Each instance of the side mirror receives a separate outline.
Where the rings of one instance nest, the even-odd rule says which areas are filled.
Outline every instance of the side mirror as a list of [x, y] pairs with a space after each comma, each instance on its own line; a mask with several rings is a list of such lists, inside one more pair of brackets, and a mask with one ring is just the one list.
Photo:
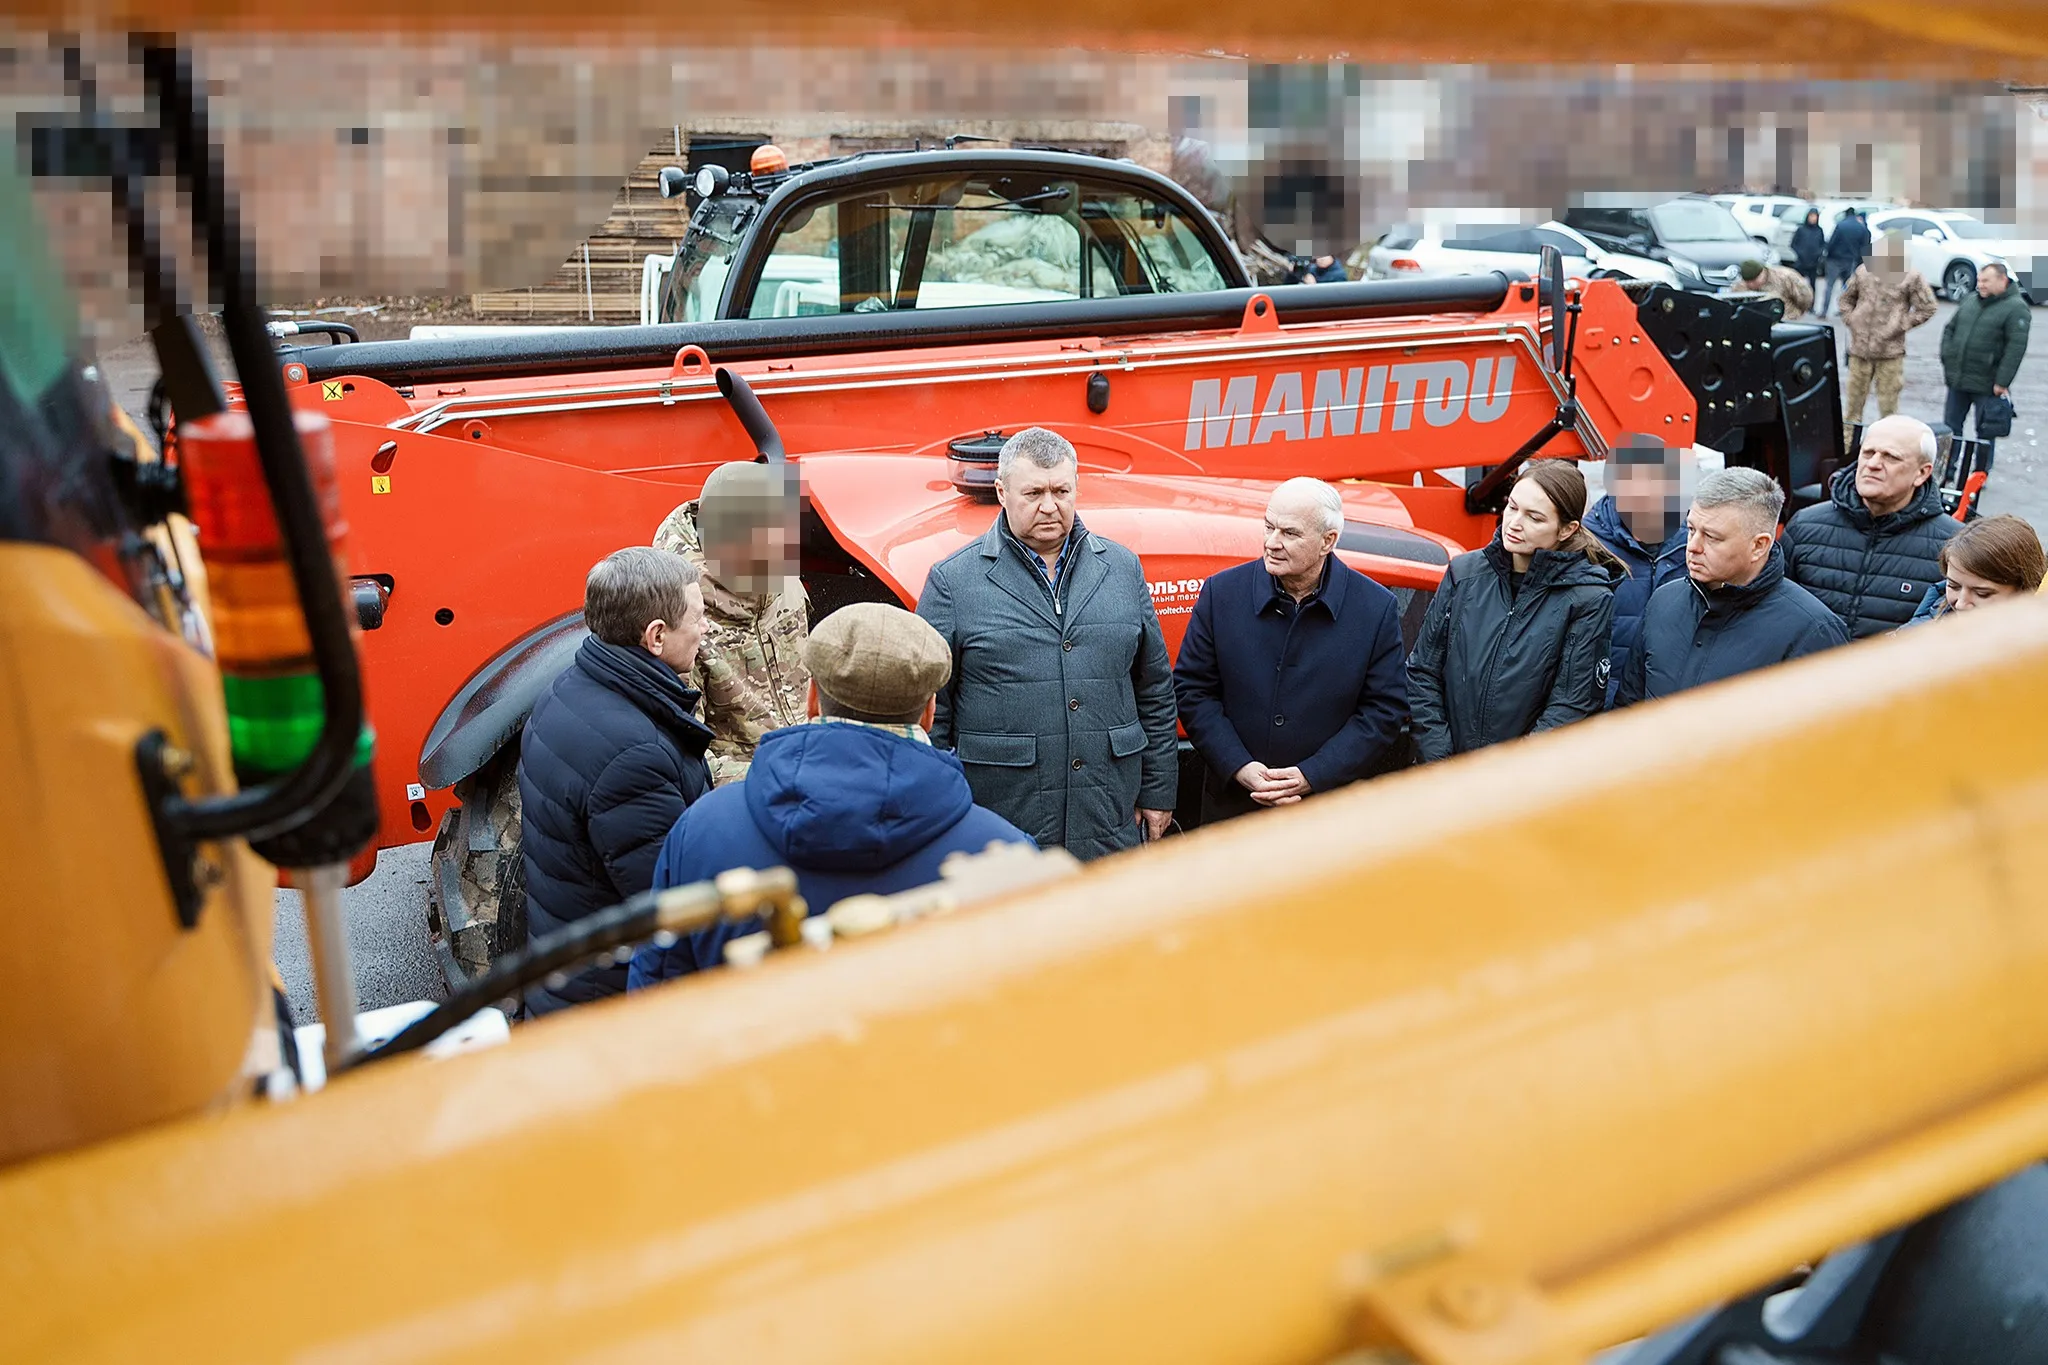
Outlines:
[[1542, 245], [1539, 249], [1538, 283], [1539, 287], [1539, 306], [1547, 305], [1550, 313], [1551, 333], [1551, 368], [1559, 373], [1564, 370], [1567, 358], [1566, 303], [1562, 254], [1554, 246]]
[[666, 166], [661, 168], [658, 179], [658, 186], [661, 197], [665, 200], [680, 197], [685, 194], [688, 184], [688, 176], [682, 167]]
[[1631, 250], [1641, 253], [1648, 253], [1653, 246], [1652, 239], [1646, 234], [1637, 233], [1628, 235], [1627, 242]]
[[1941, 231], [1937, 228], [1927, 228], [1919, 234], [1922, 239], [1937, 242], [1944, 240]]

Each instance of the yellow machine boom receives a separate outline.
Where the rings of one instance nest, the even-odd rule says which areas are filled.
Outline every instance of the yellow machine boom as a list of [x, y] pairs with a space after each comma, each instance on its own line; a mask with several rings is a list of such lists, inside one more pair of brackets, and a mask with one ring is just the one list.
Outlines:
[[[876, 1362], [1313, 1361], [1380, 1340], [1441, 1363], [1568, 1361], [1947, 1202], [2048, 1152], [2048, 720], [2037, 694], [2048, 660], [2048, 608], [2026, 604], [1848, 651], [1211, 832], [981, 912], [545, 1020], [496, 1052], [375, 1068], [314, 1098], [144, 1134], [0, 1174], [0, 1359], [275, 1358], [394, 1361], [530, 1358]], [[1998, 716], [1997, 743], [1957, 742], [1957, 717]]]

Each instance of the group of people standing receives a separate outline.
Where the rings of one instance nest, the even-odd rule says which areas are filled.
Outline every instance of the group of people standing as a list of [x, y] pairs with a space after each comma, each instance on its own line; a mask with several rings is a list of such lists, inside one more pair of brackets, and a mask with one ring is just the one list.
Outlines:
[[[1261, 557], [1210, 576], [1195, 601], [1177, 662], [1171, 660], [1138, 556], [1082, 522], [1077, 452], [1061, 435], [1034, 427], [1007, 440], [997, 463], [998, 511], [987, 531], [931, 569], [915, 613], [877, 602], [845, 606], [806, 630], [806, 601], [788, 563], [795, 492], [771, 466], [726, 465], [662, 526], [655, 546], [622, 549], [591, 569], [584, 599], [589, 636], [526, 723], [518, 777], [531, 937], [644, 891], [712, 878], [734, 867], [790, 866], [814, 914], [855, 893], [900, 891], [934, 880], [945, 857], [1008, 841], [1099, 857], [1166, 835], [1179, 799], [1179, 729], [1202, 760], [1205, 821], [1285, 806], [1410, 763], [1440, 760], [1824, 649], [1860, 636], [2039, 588], [2045, 567], [2039, 542], [2017, 518], [1991, 518], [1964, 531], [1940, 512], [1931, 429], [1908, 417], [1876, 423], [1828, 502], [1801, 512], [1777, 535], [1784, 495], [1763, 473], [1738, 467], [1704, 475], [1686, 506], [1681, 455], [1650, 436], [1626, 439], [1611, 455], [1608, 494], [1592, 507], [1577, 463], [1539, 460], [1520, 471], [1491, 544], [1451, 560], [1410, 650], [1395, 595], [1336, 556], [1345, 516], [1337, 490], [1315, 478], [1288, 479], [1269, 497]], [[741, 925], [726, 925], [532, 988], [526, 1004], [536, 1015], [718, 965]]]
[[[1861, 424], [1870, 396], [1875, 393], [1880, 419], [1897, 414], [1904, 385], [1908, 334], [1937, 316], [1938, 305], [1929, 281], [1907, 264], [1904, 243], [1892, 234], [1875, 240], [1861, 213], [1849, 209], [1830, 233], [1821, 224], [1819, 209], [1812, 209], [1793, 235], [1796, 271], [1754, 262], [1744, 265], [1739, 289], [1774, 294], [1785, 301], [1787, 318], [1796, 318], [1811, 306], [1825, 276], [1817, 314], [1824, 319], [1835, 310], [1850, 338], [1843, 411], [1849, 429]], [[1998, 438], [2010, 432], [2012, 412], [2009, 394], [2029, 345], [2031, 309], [2004, 264], [1989, 262], [1977, 272], [1974, 291], [1964, 296], [1943, 330], [1940, 351], [1946, 389], [1943, 423], [1959, 438], [1972, 417], [1982, 450], [1979, 468], [1990, 470]]]

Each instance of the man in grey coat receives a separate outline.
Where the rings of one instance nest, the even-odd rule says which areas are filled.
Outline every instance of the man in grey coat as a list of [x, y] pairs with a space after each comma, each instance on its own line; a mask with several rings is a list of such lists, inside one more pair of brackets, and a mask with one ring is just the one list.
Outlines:
[[996, 484], [1001, 510], [987, 534], [932, 567], [917, 609], [953, 651], [952, 677], [937, 697], [931, 741], [956, 751], [977, 802], [1009, 820], [1045, 847], [1061, 846], [1085, 861], [1165, 833], [1178, 787], [1177, 710], [1170, 662], [1139, 560], [1129, 549], [1089, 533], [1075, 513], [1078, 480], [1076, 451], [1062, 436], [1031, 427], [1008, 439], [1000, 454]]

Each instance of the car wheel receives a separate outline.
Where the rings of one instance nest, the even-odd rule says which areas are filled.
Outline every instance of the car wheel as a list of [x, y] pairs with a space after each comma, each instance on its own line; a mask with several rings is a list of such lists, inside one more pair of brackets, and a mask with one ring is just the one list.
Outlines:
[[1959, 261], [1952, 264], [1945, 273], [1943, 279], [1945, 291], [1950, 300], [1959, 302], [1976, 288], [1977, 274], [1976, 269], [1967, 262]]
[[453, 792], [463, 804], [445, 812], [432, 849], [429, 884], [429, 927], [452, 988], [489, 970], [493, 962], [526, 944], [526, 886], [520, 849], [521, 801], [517, 777], [517, 741], [484, 769], [457, 783]]

